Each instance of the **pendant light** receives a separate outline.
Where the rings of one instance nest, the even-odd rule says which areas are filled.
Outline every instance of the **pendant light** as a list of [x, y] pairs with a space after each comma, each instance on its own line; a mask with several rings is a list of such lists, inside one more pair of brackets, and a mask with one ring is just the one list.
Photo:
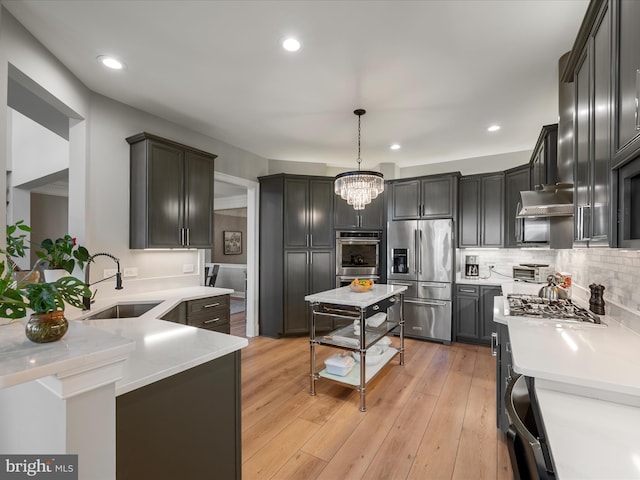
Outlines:
[[364, 171], [360, 170], [361, 158], [361, 116], [367, 112], [363, 109], [355, 109], [354, 114], [358, 116], [358, 155], [357, 159], [358, 167], [358, 171], [351, 171], [342, 173], [336, 176], [334, 182], [334, 188], [335, 194], [340, 196], [350, 205], [356, 210], [361, 210], [381, 193], [384, 191], [384, 182], [382, 173], [371, 171]]

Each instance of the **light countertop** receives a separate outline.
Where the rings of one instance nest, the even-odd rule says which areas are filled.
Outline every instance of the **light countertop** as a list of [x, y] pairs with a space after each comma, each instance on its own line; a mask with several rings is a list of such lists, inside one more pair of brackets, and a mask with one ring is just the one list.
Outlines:
[[305, 300], [309, 302], [327, 303], [365, 308], [387, 298], [399, 293], [405, 292], [408, 287], [401, 285], [374, 284], [372, 289], [367, 292], [354, 292], [350, 290], [349, 286], [342, 287], [305, 296]]
[[[131, 294], [122, 293], [110, 298], [99, 298], [88, 313], [71, 307], [65, 311], [70, 324], [69, 331], [60, 341], [47, 344], [34, 344], [24, 337], [24, 320], [3, 328], [0, 340], [0, 354], [2, 358], [0, 376], [6, 380], [9, 366], [13, 364], [13, 376], [22, 371], [21, 381], [27, 381], [52, 374], [60, 361], [73, 362], [80, 366], [105, 348], [125, 348], [132, 352], [124, 365], [124, 377], [116, 383], [116, 395], [120, 395], [240, 349], [248, 345], [247, 339], [158, 319], [182, 301], [233, 293], [231, 289], [204, 287], [189, 287], [175, 289]], [[131, 318], [95, 320], [82, 320], [86, 317], [117, 303], [130, 303], [153, 300], [162, 302], [139, 317]]]
[[536, 394], [553, 458], [557, 478], [564, 480], [605, 479], [640, 479], [640, 408], [541, 388], [536, 385]]
[[505, 316], [503, 308], [503, 297], [494, 297], [494, 320], [508, 325], [513, 361], [513, 368], [517, 373], [536, 378], [537, 385], [572, 393], [577, 393], [591, 397], [640, 405], [640, 335], [608, 316], [601, 317], [606, 326], [577, 324], [552, 320]]

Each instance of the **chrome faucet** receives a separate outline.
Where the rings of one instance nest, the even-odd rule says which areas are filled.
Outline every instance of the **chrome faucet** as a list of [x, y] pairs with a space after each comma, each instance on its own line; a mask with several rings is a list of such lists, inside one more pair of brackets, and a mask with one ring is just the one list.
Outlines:
[[[116, 281], [115, 289], [118, 290], [123, 289], [122, 282], [119, 259], [113, 255], [105, 252], [101, 252], [90, 256], [87, 262], [85, 272], [85, 284], [88, 286], [94, 285], [112, 278], [115, 277]], [[116, 274], [99, 280], [93, 283], [89, 283], [90, 273], [90, 265], [94, 258], [100, 256], [105, 256], [111, 258], [115, 262], [117, 266], [117, 270]], [[89, 310], [94, 297], [98, 290], [96, 290], [92, 297], [83, 297], [83, 302], [84, 310]]]

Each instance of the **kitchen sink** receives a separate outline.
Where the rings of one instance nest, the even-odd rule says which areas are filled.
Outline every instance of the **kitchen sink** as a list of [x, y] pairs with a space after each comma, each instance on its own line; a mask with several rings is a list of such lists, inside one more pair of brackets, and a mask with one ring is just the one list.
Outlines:
[[131, 318], [140, 316], [161, 303], [161, 301], [148, 301], [150, 302], [132, 303], [123, 303], [117, 304], [97, 312], [84, 318], [84, 320], [104, 319], [123, 318]]

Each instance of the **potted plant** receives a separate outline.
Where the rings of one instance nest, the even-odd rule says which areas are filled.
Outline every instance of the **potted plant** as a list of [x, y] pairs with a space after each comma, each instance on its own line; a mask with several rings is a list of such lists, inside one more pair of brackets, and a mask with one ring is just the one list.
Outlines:
[[[47, 263], [47, 268], [44, 272], [46, 282], [52, 282], [57, 279], [72, 273], [76, 263], [81, 270], [90, 257], [89, 253], [85, 247], [77, 245], [76, 239], [66, 234], [65, 236], [54, 241], [49, 238], [44, 239], [39, 246], [44, 250], [36, 251], [38, 258]], [[55, 273], [51, 273], [52, 270], [59, 270]]]
[[[68, 330], [68, 322], [64, 316], [65, 302], [78, 308], [83, 308], [83, 297], [90, 297], [91, 293], [87, 285], [73, 276], [65, 276], [52, 282], [39, 283], [30, 273], [15, 280], [12, 274], [16, 265], [14, 258], [24, 257], [27, 247], [25, 243], [26, 233], [31, 230], [21, 221], [7, 227], [6, 249], [0, 250], [5, 256], [6, 260], [0, 260], [0, 318], [18, 319], [26, 317], [30, 309], [32, 315], [25, 327], [26, 337], [35, 342], [42, 343], [60, 339]], [[62, 272], [71, 271], [77, 262], [81, 267], [90, 256], [84, 247], [79, 247], [74, 250], [75, 240], [66, 235], [58, 245], [63, 254], [53, 248], [51, 258], [61, 258]], [[38, 254], [41, 260], [49, 260]], [[72, 258], [65, 258], [64, 254]]]
[[65, 302], [77, 308], [83, 308], [83, 297], [90, 297], [91, 293], [87, 285], [75, 277], [65, 276], [52, 283], [26, 283], [19, 291], [26, 301], [24, 305], [32, 311], [31, 316], [25, 327], [26, 338], [38, 343], [50, 342], [60, 339], [66, 332], [68, 328], [68, 322], [64, 315]]

